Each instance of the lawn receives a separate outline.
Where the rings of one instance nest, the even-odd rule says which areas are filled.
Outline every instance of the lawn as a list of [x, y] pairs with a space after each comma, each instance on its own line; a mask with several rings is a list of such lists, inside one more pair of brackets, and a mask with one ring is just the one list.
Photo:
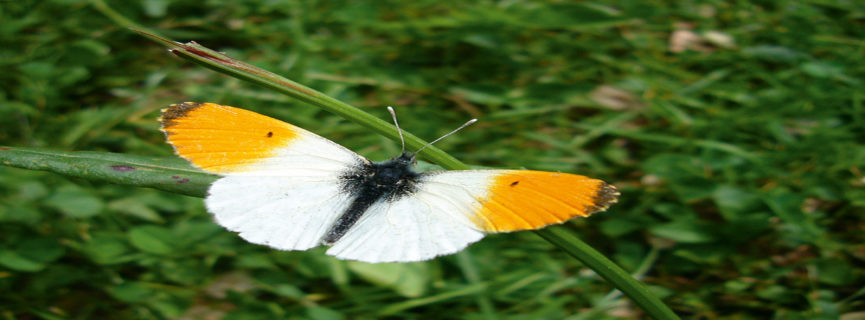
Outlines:
[[[436, 319], [627, 319], [648, 317], [644, 310], [568, 252], [530, 231], [490, 235], [461, 253], [419, 263], [369, 264], [333, 259], [321, 248], [300, 252], [283, 252], [251, 244], [216, 224], [203, 207], [201, 190], [129, 182], [72, 161], [80, 155], [157, 163], [185, 168], [159, 130], [159, 109], [184, 101], [213, 102], [252, 110], [292, 123], [336, 142], [372, 160], [384, 160], [400, 153], [400, 143], [365, 125], [273, 90], [207, 69], [169, 53], [164, 46], [128, 29], [133, 26], [179, 41], [195, 42], [319, 91], [388, 122], [387, 105], [396, 108], [402, 129], [429, 142], [474, 117], [481, 121], [438, 143], [438, 147], [471, 167], [532, 169], [582, 174], [610, 182], [622, 192], [618, 204], [587, 219], [575, 219], [563, 226], [641, 281], [680, 317], [688, 319], [865, 319], [865, 29], [865, 6], [851, 1], [732, 2], [672, 1], [549, 2], [511, 1], [233, 1], [24, 1], [0, 1], [0, 196], [0, 317], [7, 319]], [[9, 154], [22, 147], [35, 155], [27, 160]], [[191, 181], [205, 188], [209, 179]]]

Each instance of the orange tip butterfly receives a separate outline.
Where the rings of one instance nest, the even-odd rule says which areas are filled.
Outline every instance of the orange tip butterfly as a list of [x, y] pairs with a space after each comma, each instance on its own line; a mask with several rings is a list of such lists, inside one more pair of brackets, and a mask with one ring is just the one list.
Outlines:
[[619, 194], [615, 187], [600, 180], [564, 173], [523, 170], [468, 170], [417, 173], [413, 168], [416, 153], [405, 152], [387, 161], [373, 162], [331, 141], [288, 123], [246, 110], [210, 103], [185, 102], [162, 109], [161, 128], [177, 154], [203, 170], [223, 176], [210, 186], [205, 202], [206, 207], [219, 224], [250, 242], [284, 250], [305, 250], [322, 245], [330, 246], [326, 253], [338, 258], [368, 262], [400, 262], [421, 261], [456, 252], [479, 240], [487, 233], [535, 229], [602, 211], [615, 202]]

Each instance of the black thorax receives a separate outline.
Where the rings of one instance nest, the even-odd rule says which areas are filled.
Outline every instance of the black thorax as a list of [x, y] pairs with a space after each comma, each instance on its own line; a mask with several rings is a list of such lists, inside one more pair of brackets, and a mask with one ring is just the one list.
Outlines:
[[412, 166], [412, 155], [404, 152], [401, 156], [386, 161], [373, 163], [366, 163], [350, 169], [342, 174], [339, 179], [342, 192], [346, 192], [352, 196], [352, 202], [347, 209], [330, 228], [324, 239], [324, 244], [332, 244], [339, 240], [358, 220], [372, 205], [379, 201], [395, 201], [416, 191], [420, 174], [413, 171]]

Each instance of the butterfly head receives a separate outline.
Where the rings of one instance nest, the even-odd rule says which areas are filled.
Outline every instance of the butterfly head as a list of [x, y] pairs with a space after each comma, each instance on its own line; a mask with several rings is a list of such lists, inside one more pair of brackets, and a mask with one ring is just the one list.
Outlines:
[[478, 121], [477, 119], [472, 119], [467, 122], [456, 129], [446, 134], [423, 146], [416, 151], [412, 153], [406, 152], [405, 147], [405, 140], [400, 127], [399, 126], [396, 115], [394, 109], [390, 106], [388, 106], [388, 110], [392, 116], [394, 123], [397, 128], [398, 133], [401, 141], [402, 147], [402, 152], [400, 156], [395, 157], [391, 159], [392, 161], [397, 160], [403, 161], [407, 161], [406, 164], [413, 165], [417, 163], [416, 158], [419, 153], [424, 149], [429, 146], [441, 140]]
[[401, 154], [390, 159], [390, 161], [404, 165], [408, 166], [412, 166], [417, 164], [416, 155], [416, 153], [406, 152], [405, 151], [401, 153]]

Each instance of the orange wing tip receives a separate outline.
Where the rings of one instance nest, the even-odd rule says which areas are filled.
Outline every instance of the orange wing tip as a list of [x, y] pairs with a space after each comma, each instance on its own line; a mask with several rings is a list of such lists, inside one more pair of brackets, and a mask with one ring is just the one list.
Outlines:
[[578, 175], [550, 172], [521, 170], [508, 172], [494, 177], [487, 197], [477, 199], [481, 206], [472, 219], [474, 223], [483, 230], [489, 232], [505, 232], [541, 228], [548, 225], [562, 223], [576, 217], [586, 217], [595, 212], [603, 211], [618, 200], [619, 192], [615, 187], [603, 181]]
[[279, 150], [287, 147], [301, 133], [296, 127], [281, 121], [247, 110], [211, 103], [186, 102], [171, 105], [161, 111], [161, 129], [178, 155], [188, 160], [194, 165], [209, 172], [221, 174], [239, 172], [251, 169], [256, 165], [276, 156]]

